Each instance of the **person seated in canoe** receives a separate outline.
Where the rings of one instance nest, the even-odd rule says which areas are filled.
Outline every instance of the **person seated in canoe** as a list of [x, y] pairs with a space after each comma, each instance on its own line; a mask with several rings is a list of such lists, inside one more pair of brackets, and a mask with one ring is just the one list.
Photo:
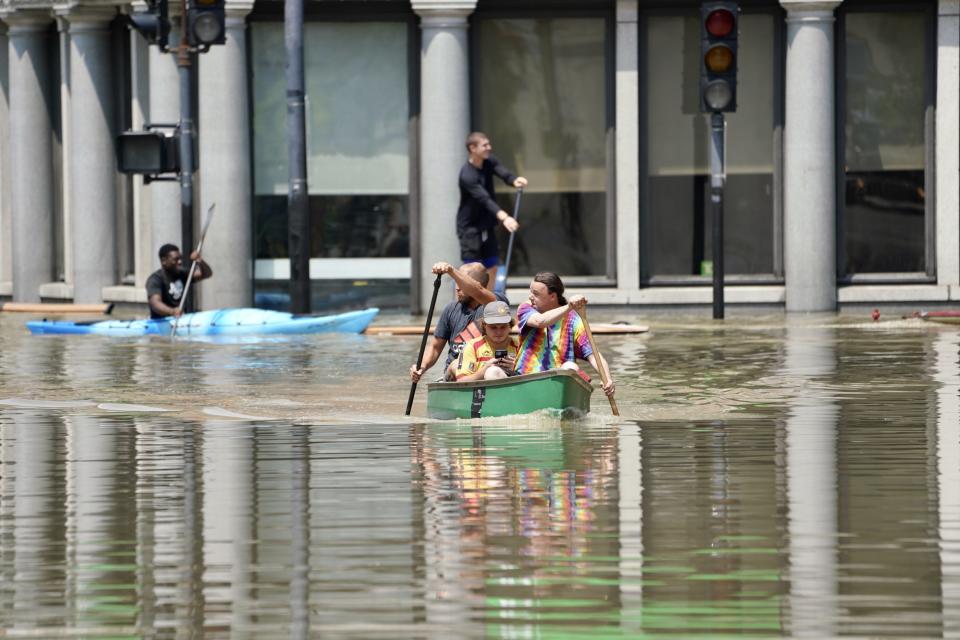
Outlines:
[[456, 362], [466, 341], [475, 340], [481, 336], [477, 321], [482, 313], [483, 305], [497, 300], [509, 304], [505, 295], [495, 293], [488, 288], [489, 275], [487, 270], [480, 262], [468, 263], [457, 269], [447, 262], [438, 262], [432, 266], [432, 272], [439, 275], [446, 274], [451, 276], [455, 283], [456, 298], [445, 306], [437, 323], [433, 338], [428, 345], [423, 356], [419, 370], [414, 363], [410, 368], [410, 377], [412, 382], [419, 382], [421, 376], [437, 362], [445, 346], [449, 344], [442, 380], [455, 380]]
[[480, 326], [482, 337], [468, 342], [461, 351], [457, 364], [456, 381], [490, 380], [505, 378], [513, 373], [518, 346], [518, 338], [509, 334], [513, 325], [511, 310], [508, 304], [498, 300], [484, 305]]
[[[182, 255], [180, 249], [172, 244], [165, 244], [160, 247], [159, 254], [161, 267], [147, 278], [146, 287], [151, 320], [172, 316], [178, 318], [181, 314], [180, 303], [188, 277], [188, 271], [182, 267]], [[193, 283], [202, 280], [212, 277], [212, 269], [195, 250], [189, 257], [198, 265], [193, 275]]]
[[531, 283], [529, 301], [521, 304], [517, 311], [517, 319], [520, 330], [520, 344], [514, 370], [521, 375], [561, 368], [580, 371], [575, 359], [587, 360], [598, 371], [601, 363], [608, 374], [608, 383], [602, 388], [608, 397], [614, 397], [615, 385], [605, 360], [601, 354], [599, 364], [591, 347], [584, 323], [577, 311], [584, 309], [587, 303], [586, 297], [579, 295], [570, 296], [569, 302], [564, 296], [564, 286], [560, 277], [552, 272], [543, 271], [536, 274]]

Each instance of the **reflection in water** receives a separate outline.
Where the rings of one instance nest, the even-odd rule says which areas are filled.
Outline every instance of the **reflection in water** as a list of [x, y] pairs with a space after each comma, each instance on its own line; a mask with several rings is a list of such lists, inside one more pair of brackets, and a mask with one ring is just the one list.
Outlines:
[[643, 498], [642, 463], [642, 429], [637, 425], [623, 425], [620, 429], [617, 460], [619, 473], [618, 502], [619, 538], [620, 542], [619, 561], [619, 594], [621, 602], [621, 626], [627, 633], [639, 633], [643, 628]]
[[[205, 625], [215, 628], [233, 630], [232, 637], [238, 638], [251, 637], [246, 631], [250, 627], [253, 610], [250, 576], [253, 558], [253, 495], [250, 471], [253, 467], [253, 442], [246, 427], [235, 423], [210, 420], [203, 425], [204, 450], [224, 453], [226, 455], [205, 455], [202, 476], [203, 492], [202, 496], [203, 530], [204, 601], [207, 609]], [[305, 501], [290, 506], [301, 508]], [[303, 563], [293, 566], [307, 566]]]
[[[416, 344], [370, 337], [234, 344], [16, 338], [0, 320], [0, 633], [41, 637], [324, 637], [397, 638], [696, 635], [957, 637], [960, 633], [960, 341], [957, 331], [904, 323], [894, 328], [810, 322], [702, 323], [656, 329], [653, 336], [604, 338], [628, 418], [616, 423], [604, 412], [570, 423], [543, 416], [445, 423], [404, 421], [399, 417], [409, 386], [385, 373], [405, 370]], [[138, 413], [134, 404], [164, 408], [166, 413]]]
[[935, 379], [940, 385], [936, 392], [936, 481], [939, 492], [938, 511], [941, 583], [944, 617], [943, 636], [950, 638], [960, 638], [960, 338], [956, 332], [939, 334], [934, 345], [935, 359], [933, 370]]
[[63, 562], [63, 510], [56, 497], [63, 490], [54, 485], [62, 480], [62, 472], [57, 473], [60, 424], [52, 423], [46, 415], [24, 412], [12, 417], [13, 443], [13, 465], [13, 469], [30, 469], [31, 473], [15, 478], [11, 485], [13, 506], [12, 540], [4, 545], [5, 563], [12, 564], [12, 581], [4, 583], [4, 588], [13, 590], [12, 607], [4, 610], [11, 612], [9, 621], [3, 626], [15, 629], [28, 627], [37, 622], [49, 624], [62, 618], [67, 602], [60, 601], [60, 594], [65, 593], [65, 568]]
[[791, 399], [786, 419], [787, 487], [789, 501], [790, 621], [794, 636], [824, 638], [836, 635], [837, 599], [837, 507], [836, 430], [839, 410], [823, 380], [836, 372], [835, 336], [830, 328], [788, 328], [783, 374], [801, 380], [798, 394]]

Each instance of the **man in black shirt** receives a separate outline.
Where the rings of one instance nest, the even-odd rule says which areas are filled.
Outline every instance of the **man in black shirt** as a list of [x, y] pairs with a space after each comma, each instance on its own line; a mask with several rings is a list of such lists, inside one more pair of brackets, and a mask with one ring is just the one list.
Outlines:
[[[179, 307], [188, 276], [188, 271], [182, 268], [182, 256], [179, 248], [171, 244], [164, 244], [159, 251], [161, 268], [148, 277], [146, 284], [151, 320], [171, 316], [178, 317], [182, 314]], [[212, 269], [202, 260], [201, 256], [195, 250], [189, 257], [197, 264], [197, 268], [194, 272], [193, 281], [203, 280], [212, 276]]]
[[461, 258], [464, 263], [480, 263], [487, 269], [489, 288], [495, 283], [499, 259], [499, 251], [495, 234], [496, 227], [501, 223], [512, 234], [518, 229], [519, 223], [496, 203], [492, 176], [497, 175], [507, 184], [519, 189], [527, 185], [526, 178], [515, 176], [491, 154], [492, 146], [488, 137], [482, 132], [473, 132], [467, 137], [466, 144], [469, 155], [468, 160], [461, 169], [459, 176], [460, 201], [456, 222], [461, 251]]
[[458, 357], [467, 340], [478, 338], [481, 334], [475, 321], [482, 316], [483, 307], [486, 303], [498, 300], [507, 303], [507, 298], [502, 294], [496, 294], [487, 288], [487, 272], [481, 264], [476, 262], [467, 264], [457, 270], [445, 262], [439, 262], [432, 266], [432, 273], [450, 275], [456, 284], [456, 299], [445, 306], [437, 323], [433, 338], [425, 350], [419, 371], [414, 363], [410, 368], [411, 381], [418, 382], [425, 371], [436, 363], [445, 345], [449, 342], [449, 346], [442, 379], [453, 379], [453, 371], [450, 366]]

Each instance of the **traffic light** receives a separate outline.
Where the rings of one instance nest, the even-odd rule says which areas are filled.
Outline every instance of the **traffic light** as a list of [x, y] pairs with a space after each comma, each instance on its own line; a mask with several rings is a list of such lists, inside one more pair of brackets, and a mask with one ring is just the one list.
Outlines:
[[171, 25], [168, 16], [168, 0], [148, 0], [148, 10], [144, 12], [137, 12], [128, 14], [128, 19], [132, 27], [144, 36], [149, 44], [157, 44], [161, 51], [167, 51], [168, 37]]
[[222, 44], [226, 43], [225, 34], [225, 0], [188, 0], [187, 17], [189, 45], [206, 51], [210, 45]]
[[738, 3], [729, 1], [712, 1], [701, 4], [701, 38], [700, 111], [709, 113], [730, 112], [736, 111], [737, 56], [737, 48], [739, 9]]

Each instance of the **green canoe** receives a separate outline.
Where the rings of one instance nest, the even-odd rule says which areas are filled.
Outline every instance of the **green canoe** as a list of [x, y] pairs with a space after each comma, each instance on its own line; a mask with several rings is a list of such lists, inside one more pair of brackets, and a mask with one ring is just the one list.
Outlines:
[[529, 413], [545, 409], [558, 411], [565, 415], [580, 415], [589, 412], [592, 386], [572, 370], [553, 370], [496, 380], [461, 382], [435, 382], [427, 385], [427, 410], [430, 418], [441, 419], [496, 417]]

